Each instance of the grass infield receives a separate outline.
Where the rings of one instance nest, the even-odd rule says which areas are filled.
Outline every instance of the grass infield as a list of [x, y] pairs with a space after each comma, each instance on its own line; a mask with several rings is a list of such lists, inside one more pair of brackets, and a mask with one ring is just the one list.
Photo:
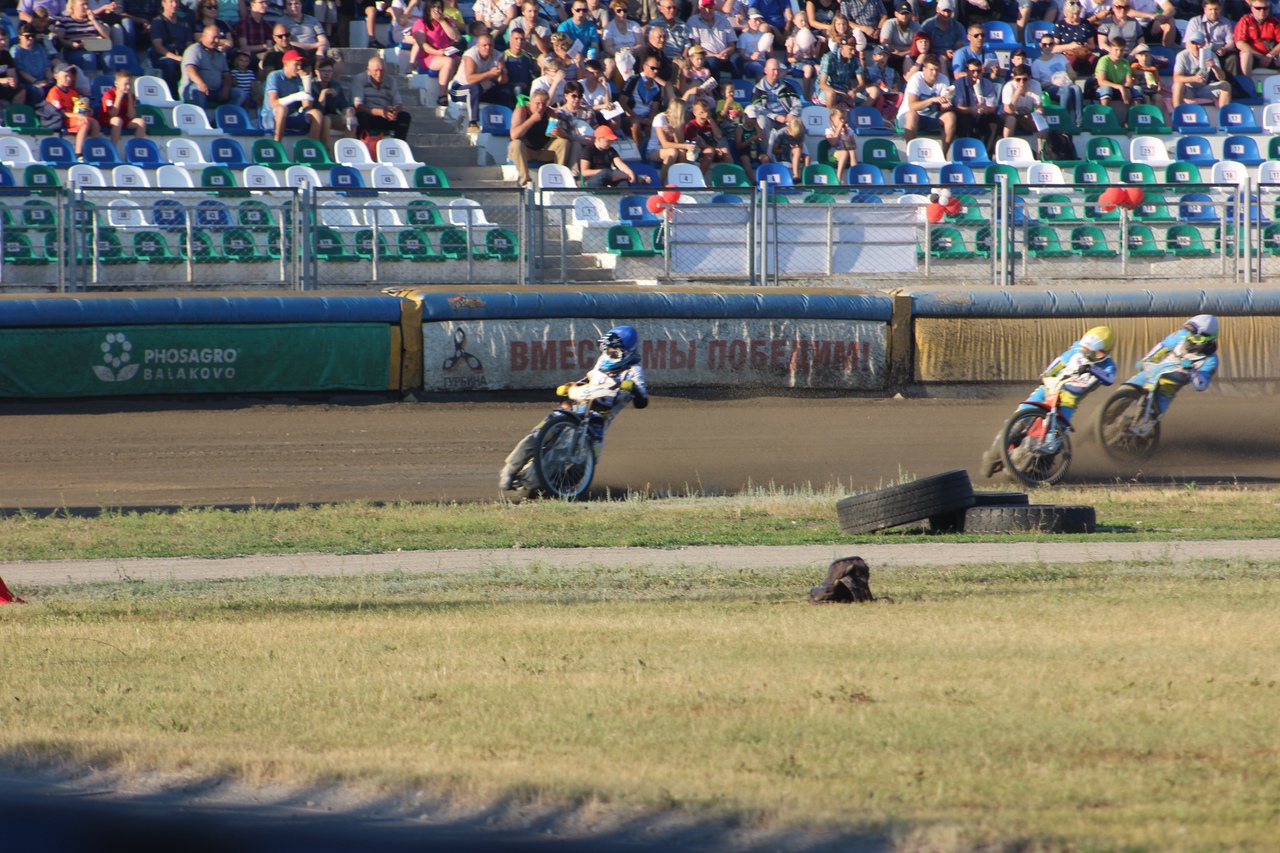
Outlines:
[[[590, 546], [780, 545], [879, 542], [918, 538], [918, 532], [901, 530], [851, 537], [839, 531], [834, 505], [846, 492], [793, 492], [761, 488], [736, 497], [649, 498], [638, 494], [615, 500], [574, 503], [538, 501], [521, 504], [348, 504], [282, 509], [265, 506], [243, 510], [192, 508], [169, 512], [123, 512], [105, 508], [96, 517], [39, 516], [18, 510], [0, 519], [0, 535], [6, 560], [203, 556], [315, 552], [350, 553], [467, 548]], [[1095, 505], [1100, 526], [1092, 538], [1161, 540], [1271, 537], [1277, 535], [1275, 520], [1280, 490], [1255, 487], [1132, 488], [1122, 486], [1043, 489], [1032, 495], [1035, 502]], [[977, 541], [980, 536], [933, 536], [930, 541]], [[1038, 536], [997, 536], [999, 541]]]
[[873, 590], [893, 600], [858, 606], [808, 606], [802, 599], [821, 567], [775, 572], [541, 568], [493, 575], [262, 579], [184, 584], [133, 582], [41, 588], [27, 607], [1, 607], [0, 664], [9, 675], [0, 706], [0, 760], [10, 767], [58, 763], [138, 771], [158, 769], [296, 783], [358, 780], [392, 788], [421, 785], [461, 803], [499, 800], [679, 810], [759, 826], [885, 833], [913, 850], [1273, 850], [1280, 847], [1279, 655], [1280, 565], [1204, 561], [1180, 564], [992, 565], [874, 572]]

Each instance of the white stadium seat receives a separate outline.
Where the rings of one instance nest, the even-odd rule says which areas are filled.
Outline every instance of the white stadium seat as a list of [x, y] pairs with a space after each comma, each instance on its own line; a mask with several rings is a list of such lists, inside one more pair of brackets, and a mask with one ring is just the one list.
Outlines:
[[379, 163], [374, 164], [369, 176], [369, 185], [377, 189], [402, 189], [409, 188], [409, 183], [404, 171], [397, 166]]
[[1035, 157], [1028, 140], [1018, 137], [1010, 137], [997, 140], [994, 159], [997, 163], [1010, 166], [1018, 170], [1027, 169], [1039, 162]]
[[1154, 169], [1167, 167], [1175, 161], [1170, 156], [1163, 140], [1153, 136], [1136, 136], [1130, 142], [1130, 161], [1134, 163], [1145, 163]]
[[275, 189], [280, 187], [280, 181], [277, 172], [263, 165], [255, 164], [245, 167], [242, 174], [242, 182], [243, 186], [250, 189], [263, 190]]
[[172, 125], [182, 132], [184, 136], [225, 136], [224, 132], [210, 124], [207, 113], [201, 108], [192, 104], [180, 103], [173, 108]]
[[928, 169], [939, 169], [949, 163], [939, 141], [931, 138], [917, 138], [908, 143], [907, 151], [907, 162]]
[[170, 162], [192, 168], [201, 169], [213, 164], [204, 155], [199, 145], [187, 139], [173, 138], [166, 143], [166, 152]]
[[377, 143], [377, 162], [396, 165], [403, 169], [412, 171], [420, 166], [425, 165], [415, 158], [408, 144], [401, 140], [393, 138], [384, 138]]
[[701, 170], [695, 164], [685, 162], [673, 164], [668, 167], [668, 183], [672, 184], [681, 189], [700, 189], [706, 187], [705, 179]]
[[129, 190], [150, 188], [150, 182], [146, 174], [140, 167], [128, 164], [115, 167], [112, 171], [112, 185], [116, 188]]
[[289, 166], [285, 173], [285, 186], [295, 188], [307, 186], [314, 188], [321, 188], [325, 185], [319, 174], [313, 167], [302, 165]]
[[169, 188], [194, 188], [195, 183], [189, 170], [181, 164], [164, 164], [157, 170], [155, 186]]
[[71, 166], [67, 174], [67, 181], [70, 186], [83, 188], [88, 187], [105, 187], [109, 186], [104, 174], [99, 167], [87, 164], [78, 163]]
[[165, 80], [159, 77], [151, 76], [140, 76], [135, 80], [134, 89], [138, 104], [152, 106], [163, 109], [175, 108], [179, 102], [173, 98]]

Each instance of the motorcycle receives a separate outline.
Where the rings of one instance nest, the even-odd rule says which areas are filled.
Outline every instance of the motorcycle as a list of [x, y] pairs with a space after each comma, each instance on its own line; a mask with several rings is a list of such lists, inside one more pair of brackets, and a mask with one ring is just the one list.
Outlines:
[[1193, 369], [1204, 359], [1191, 359], [1169, 356], [1158, 362], [1141, 362], [1139, 373], [1125, 382], [1109, 399], [1102, 410], [1097, 427], [1098, 438], [1108, 457], [1115, 462], [1123, 464], [1139, 463], [1150, 459], [1158, 447], [1162, 414], [1155, 398], [1161, 379], [1171, 373]]
[[588, 419], [591, 403], [594, 399], [615, 395], [622, 387], [619, 383], [567, 385], [569, 400], [545, 419], [534, 435], [531, 453], [514, 478], [514, 490], [526, 496], [539, 494], [573, 501], [582, 496], [590, 486], [598, 459], [600, 439], [592, 436]]
[[1046, 391], [1044, 403], [1027, 401], [1034, 408], [1016, 412], [1006, 425], [1001, 443], [1001, 458], [1005, 469], [1021, 482], [1030, 487], [1056, 484], [1066, 476], [1072, 454], [1070, 437], [1071, 423], [1060, 414], [1059, 396], [1062, 387], [1070, 377], [1046, 376], [1041, 379]]

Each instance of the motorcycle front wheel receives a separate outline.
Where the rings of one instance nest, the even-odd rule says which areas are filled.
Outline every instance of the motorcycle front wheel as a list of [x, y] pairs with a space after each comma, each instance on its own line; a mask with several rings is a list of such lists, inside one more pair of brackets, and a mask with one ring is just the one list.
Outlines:
[[574, 501], [587, 491], [594, 475], [595, 457], [592, 446], [579, 422], [569, 418], [553, 418], [543, 425], [538, 434], [535, 445], [534, 465], [543, 490], [546, 495]]
[[1126, 385], [1117, 390], [1106, 403], [1099, 418], [1097, 432], [1099, 440], [1106, 454], [1112, 461], [1122, 464], [1140, 463], [1150, 459], [1157, 449], [1160, 433], [1160, 422], [1148, 420], [1144, 414], [1147, 392], [1135, 386]]
[[1022, 483], [1031, 487], [1056, 484], [1065, 476], [1069, 467], [1072, 453], [1069, 432], [1062, 427], [1059, 446], [1055, 449], [1049, 449], [1045, 440], [1031, 436], [1040, 422], [1048, 415], [1043, 410], [1029, 410], [1014, 414], [1006, 427], [1001, 445], [1001, 455], [1006, 470]]

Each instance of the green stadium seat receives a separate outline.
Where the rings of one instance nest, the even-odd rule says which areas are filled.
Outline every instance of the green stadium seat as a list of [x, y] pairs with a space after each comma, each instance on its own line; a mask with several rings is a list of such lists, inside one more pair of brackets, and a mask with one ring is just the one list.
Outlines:
[[1071, 233], [1071, 251], [1082, 257], [1095, 258], [1115, 258], [1118, 253], [1108, 247], [1103, 231], [1095, 226], [1083, 225], [1073, 229]]
[[989, 222], [982, 209], [978, 204], [974, 196], [968, 194], [955, 196], [961, 203], [961, 212], [955, 215], [947, 214], [947, 221], [959, 224], [984, 224]]
[[1193, 163], [1178, 161], [1167, 166], [1165, 172], [1165, 183], [1196, 184], [1203, 182], [1202, 176], [1199, 167]]
[[192, 229], [190, 236], [190, 247], [187, 246], [187, 234], [182, 234], [179, 239], [184, 252], [189, 252], [192, 262], [206, 264], [218, 264], [230, 262], [234, 258], [229, 258], [221, 253], [208, 233], [199, 229]]
[[610, 227], [607, 237], [607, 249], [609, 253], [625, 257], [651, 257], [658, 253], [653, 249], [645, 248], [640, 232], [632, 225], [617, 225]]
[[360, 259], [356, 254], [349, 252], [340, 232], [329, 226], [320, 226], [315, 229], [312, 238], [312, 248], [317, 258], [327, 261], [344, 262], [352, 262]]
[[409, 228], [400, 231], [397, 237], [397, 246], [399, 255], [406, 260], [418, 262], [443, 262], [446, 258], [436, 250], [425, 233], [415, 228]]
[[406, 212], [406, 220], [409, 225], [422, 230], [442, 230], [450, 226], [434, 202], [424, 199], [416, 199], [409, 202]]
[[1041, 225], [1029, 227], [1028, 234], [1028, 252], [1031, 257], [1039, 259], [1059, 259], [1072, 257], [1072, 252], [1063, 247], [1058, 233], [1052, 227]]
[[1162, 259], [1166, 253], [1157, 240], [1149, 226], [1140, 224], [1131, 224], [1129, 228], [1127, 253], [1131, 258]]
[[61, 181], [56, 170], [49, 166], [41, 164], [33, 164], [25, 167], [23, 171], [23, 186], [37, 191], [53, 192], [60, 191], [62, 187]]
[[278, 232], [279, 228], [272, 210], [266, 203], [256, 200], [245, 200], [239, 205], [236, 211], [236, 218], [239, 225], [255, 233]]
[[1177, 219], [1171, 212], [1165, 197], [1162, 193], [1147, 191], [1144, 195], [1143, 202], [1134, 208], [1133, 217], [1137, 222], [1173, 222]]
[[1073, 223], [1081, 220], [1070, 197], [1066, 194], [1054, 193], [1040, 196], [1037, 203], [1038, 217], [1041, 221], [1052, 223]]
[[815, 204], [834, 204], [835, 200], [832, 196], [817, 192], [813, 192], [808, 194], [802, 199], [802, 203]]
[[930, 239], [930, 253], [935, 257], [941, 259], [953, 259], [962, 260], [975, 258], [978, 253], [967, 249], [964, 239], [959, 229], [947, 226], [933, 228]]
[[31, 136], [49, 136], [59, 133], [59, 129], [52, 129], [44, 128], [34, 110], [31, 106], [24, 104], [11, 104], [5, 109], [4, 118], [4, 124], [19, 134]]
[[1076, 165], [1073, 172], [1073, 182], [1079, 184], [1094, 184], [1105, 187], [1110, 181], [1106, 167], [1092, 162], [1083, 162]]
[[242, 227], [227, 229], [222, 236], [222, 255], [232, 261], [245, 263], [264, 262], [271, 260], [270, 256], [264, 252], [260, 251], [254, 232]]
[[1086, 220], [1094, 222], [1118, 222], [1120, 218], [1119, 208], [1115, 208], [1109, 211], [1103, 211], [1098, 203], [1101, 193], [1088, 192], [1085, 197], [1084, 211]]
[[[1085, 161], [1106, 167], [1118, 167], [1130, 162], [1123, 146], [1115, 138], [1099, 135], [1090, 139], [1086, 145], [1086, 152]], [[1125, 132], [1121, 128], [1120, 133]]]
[[1082, 118], [1082, 130], [1088, 133], [1100, 135], [1114, 134], [1119, 135], [1124, 135], [1128, 132], [1125, 127], [1121, 125], [1114, 110], [1109, 106], [1096, 104], [1084, 107]]
[[157, 231], [145, 230], [136, 232], [133, 237], [133, 254], [136, 259], [150, 263], [161, 264], [174, 264], [181, 263], [184, 259], [173, 252], [163, 234]]
[[740, 189], [749, 188], [751, 184], [745, 171], [742, 167], [732, 164], [717, 164], [712, 167], [709, 177], [709, 186], [714, 188], [733, 189]]
[[896, 145], [892, 139], [873, 138], [867, 140], [864, 144], [860, 162], [892, 171], [896, 166], [900, 165], [902, 161]]
[[983, 183], [994, 184], [998, 183], [997, 177], [1002, 175], [1006, 177], [1008, 182], [1008, 186], [1012, 188], [1017, 186], [1021, 183], [1021, 178], [1016, 168], [1006, 164], [999, 164], [993, 163], [985, 167], [983, 177]]
[[310, 166], [323, 173], [336, 165], [323, 145], [316, 140], [309, 138], [301, 138], [295, 142], [293, 155], [294, 163]]
[[1120, 180], [1127, 184], [1156, 184], [1156, 177], [1151, 166], [1145, 163], [1126, 163], [1120, 167]]
[[1073, 111], [1056, 106], [1045, 106], [1043, 112], [1049, 130], [1067, 133], [1074, 135], [1081, 132], [1081, 126], [1076, 123]]
[[1128, 126], [1133, 133], [1144, 135], [1167, 135], [1172, 133], [1172, 129], [1166, 121], [1162, 110], [1157, 106], [1150, 104], [1138, 104], [1131, 107], [1128, 116]]
[[154, 106], [145, 104], [137, 104], [135, 108], [137, 116], [142, 119], [147, 126], [147, 137], [174, 137], [182, 135], [182, 131], [169, 124], [162, 110]]
[[[11, 263], [17, 265], [44, 265], [54, 262], [44, 252], [38, 251], [31, 235], [22, 230], [14, 229], [5, 229], [3, 236], [3, 259], [5, 263]], [[43, 234], [35, 234], [38, 242], [43, 243]]]
[[20, 210], [21, 214], [21, 227], [42, 232], [55, 232], [58, 227], [57, 209], [50, 203], [42, 200], [30, 200], [24, 202]]
[[251, 146], [250, 157], [254, 164], [277, 170], [286, 170], [295, 163], [290, 159], [283, 144], [273, 139], [255, 139]]
[[444, 172], [437, 167], [429, 165], [423, 165], [416, 168], [413, 176], [412, 187], [428, 193], [433, 192], [442, 195], [461, 195], [455, 191], [446, 193], [437, 191], [450, 190], [450, 183]]
[[1167, 230], [1166, 243], [1169, 252], [1180, 258], [1206, 258], [1214, 256], [1212, 250], [1205, 246], [1202, 235], [1196, 227], [1187, 225], [1177, 225]]
[[817, 185], [838, 186], [838, 181], [835, 169], [823, 162], [818, 162], [805, 167], [802, 176], [802, 184], [809, 186]]
[[1262, 242], [1263, 248], [1266, 253], [1275, 256], [1280, 256], [1280, 223], [1274, 223], [1264, 228]]
[[[993, 250], [992, 245], [992, 232], [990, 226], [983, 226], [976, 231], [975, 238], [975, 247], [976, 253], [979, 257], [990, 258]], [[1022, 256], [1022, 252], [1014, 248], [1011, 253], [1013, 260], [1020, 260]]]
[[485, 249], [489, 258], [501, 261], [516, 261], [519, 257], [519, 242], [516, 234], [506, 228], [494, 228], [488, 230], [485, 235]]

